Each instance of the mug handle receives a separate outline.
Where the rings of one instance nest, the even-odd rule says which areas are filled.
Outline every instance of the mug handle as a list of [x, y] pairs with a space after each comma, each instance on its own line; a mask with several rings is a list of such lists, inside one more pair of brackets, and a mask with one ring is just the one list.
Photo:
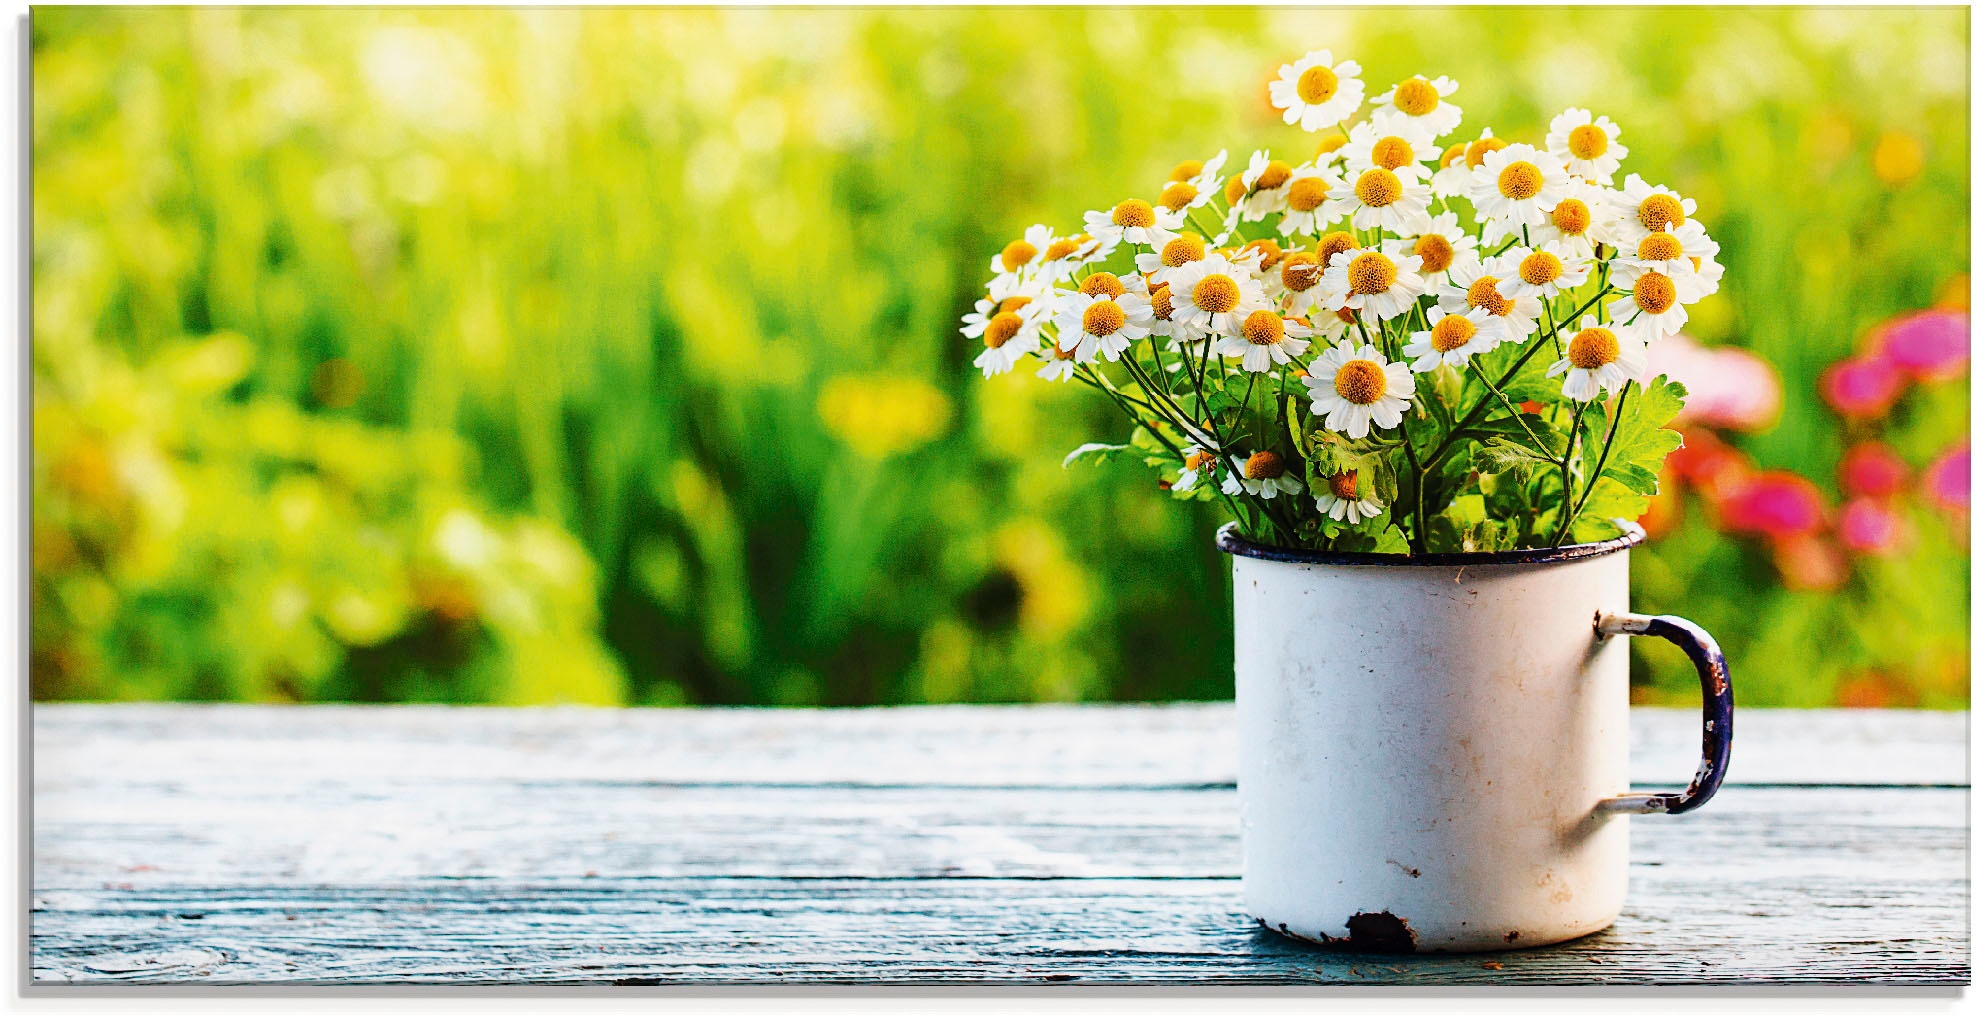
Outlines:
[[1681, 814], [1701, 806], [1713, 796], [1724, 779], [1730, 759], [1734, 709], [1733, 692], [1725, 657], [1714, 638], [1693, 622], [1675, 616], [1652, 616], [1633, 614], [1600, 614], [1594, 617], [1594, 629], [1600, 639], [1615, 634], [1656, 636], [1679, 646], [1697, 667], [1703, 695], [1702, 761], [1686, 790], [1680, 793], [1626, 794], [1602, 802], [1599, 809], [1612, 812]]

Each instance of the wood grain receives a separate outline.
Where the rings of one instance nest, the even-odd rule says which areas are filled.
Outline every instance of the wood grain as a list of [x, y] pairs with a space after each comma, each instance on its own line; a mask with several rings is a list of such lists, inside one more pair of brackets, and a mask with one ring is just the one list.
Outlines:
[[[1240, 907], [1228, 705], [861, 710], [837, 713], [149, 706], [36, 706], [32, 959], [35, 982], [302, 983], [1371, 983], [1960, 983], [1968, 974], [1964, 716], [1900, 713], [1745, 713], [1731, 785], [1705, 810], [1679, 818], [1635, 817], [1629, 908], [1614, 929], [1561, 947], [1483, 957], [1365, 956], [1318, 952], [1255, 929]], [[1692, 716], [1635, 710], [1635, 778], [1692, 766]]]

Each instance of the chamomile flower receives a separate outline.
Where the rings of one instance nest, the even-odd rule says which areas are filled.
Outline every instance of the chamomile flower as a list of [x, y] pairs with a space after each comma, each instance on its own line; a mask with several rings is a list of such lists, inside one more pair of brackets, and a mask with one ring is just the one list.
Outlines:
[[1329, 191], [1330, 202], [1325, 211], [1330, 221], [1349, 214], [1353, 226], [1359, 229], [1381, 228], [1398, 235], [1416, 235], [1430, 229], [1431, 219], [1428, 209], [1432, 196], [1430, 187], [1404, 178], [1390, 170], [1375, 167], [1347, 177]]
[[1433, 217], [1430, 229], [1419, 236], [1384, 240], [1383, 247], [1385, 252], [1394, 256], [1416, 255], [1420, 260], [1418, 272], [1425, 283], [1425, 291], [1431, 291], [1445, 280], [1446, 274], [1458, 264], [1478, 261], [1477, 238], [1459, 228], [1457, 212], [1448, 211]]
[[1221, 336], [1214, 348], [1222, 356], [1239, 359], [1243, 370], [1264, 374], [1274, 365], [1288, 362], [1293, 357], [1307, 351], [1312, 330], [1302, 321], [1285, 319], [1273, 309], [1252, 311], [1242, 322], [1239, 335]]
[[1173, 482], [1171, 489], [1175, 491], [1189, 491], [1204, 477], [1208, 477], [1217, 470], [1218, 457], [1215, 453], [1195, 445], [1188, 445], [1184, 448], [1183, 464], [1178, 479]]
[[1105, 248], [1112, 250], [1123, 241], [1157, 248], [1176, 235], [1176, 231], [1183, 222], [1184, 213], [1156, 207], [1140, 199], [1126, 199], [1108, 211], [1091, 211], [1084, 214], [1085, 229]]
[[1583, 285], [1592, 270], [1591, 261], [1568, 250], [1555, 240], [1531, 247], [1518, 245], [1501, 255], [1515, 266], [1513, 272], [1498, 283], [1498, 291], [1505, 299], [1529, 296], [1545, 300]]
[[1295, 172], [1285, 161], [1272, 158], [1267, 150], [1258, 150], [1251, 155], [1249, 167], [1239, 176], [1227, 182], [1226, 196], [1230, 206], [1225, 219], [1226, 229], [1231, 230], [1237, 222], [1257, 222], [1271, 213], [1281, 211], [1287, 207], [1287, 187]]
[[1270, 103], [1282, 112], [1285, 124], [1298, 124], [1306, 131], [1316, 131], [1339, 123], [1354, 114], [1363, 103], [1365, 92], [1360, 65], [1354, 61], [1334, 62], [1329, 50], [1316, 50], [1308, 53], [1294, 63], [1282, 66], [1277, 79], [1269, 84]]
[[1215, 252], [1202, 259], [1181, 266], [1170, 278], [1172, 320], [1177, 324], [1197, 331], [1225, 335], [1237, 335], [1242, 321], [1252, 312], [1270, 307], [1261, 283], [1246, 270]]
[[1424, 164], [1441, 158], [1442, 150], [1424, 124], [1401, 118], [1360, 122], [1351, 129], [1347, 142], [1341, 149], [1346, 175], [1354, 177], [1371, 168], [1384, 168], [1403, 178], [1426, 183], [1432, 171]]
[[1074, 350], [1064, 349], [1057, 343], [1051, 343], [1045, 364], [1036, 372], [1036, 376], [1045, 380], [1065, 382], [1073, 376], [1077, 366]]
[[1280, 301], [1287, 313], [1304, 314], [1315, 305], [1323, 292], [1321, 285], [1324, 269], [1317, 254], [1303, 249], [1287, 254], [1278, 266]]
[[1432, 138], [1438, 138], [1455, 129], [1462, 119], [1462, 109], [1444, 100], [1458, 89], [1457, 83], [1444, 75], [1431, 80], [1418, 76], [1404, 80], [1373, 100], [1373, 104], [1379, 108], [1371, 115], [1374, 120], [1402, 120], [1420, 125]]
[[1044, 224], [1036, 224], [1027, 228], [1021, 238], [1010, 242], [991, 258], [990, 267], [995, 276], [1015, 276], [1029, 274], [1039, 265], [1043, 253], [1054, 237], [1052, 229]]
[[[1123, 290], [1119, 282], [1115, 295], [1099, 289], [1092, 294], [1074, 293], [1061, 300], [1055, 322], [1061, 348], [1073, 350], [1077, 362], [1092, 363], [1098, 355], [1115, 362], [1132, 342], [1148, 335], [1153, 317], [1149, 299], [1145, 296]], [[1109, 274], [1098, 271], [1090, 279]]]
[[1303, 491], [1303, 483], [1288, 471], [1282, 459], [1277, 453], [1265, 450], [1257, 452], [1245, 459], [1235, 457], [1221, 488], [1229, 495], [1237, 495], [1244, 491], [1265, 500], [1270, 500], [1281, 494], [1293, 495]]
[[1541, 225], [1560, 201], [1569, 177], [1552, 155], [1526, 144], [1516, 144], [1487, 152], [1472, 172], [1469, 196], [1478, 216], [1512, 225]]
[[1579, 331], [1566, 344], [1564, 357], [1551, 365], [1547, 372], [1548, 376], [1564, 375], [1564, 395], [1576, 401], [1590, 401], [1601, 393], [1615, 393], [1629, 382], [1640, 378], [1646, 370], [1645, 346], [1636, 339], [1599, 324], [1595, 316], [1587, 315], [1582, 320]]
[[1018, 275], [1004, 273], [995, 276], [989, 285], [987, 296], [976, 301], [973, 311], [963, 316], [960, 331], [967, 338], [980, 338], [992, 317], [1003, 311], [1015, 312], [1024, 318], [1039, 318], [1047, 316], [1050, 310], [1052, 290], [1046, 281], [1035, 278], [1024, 278]]
[[1628, 153], [1628, 149], [1618, 143], [1620, 128], [1607, 117], [1599, 116], [1594, 120], [1590, 111], [1582, 108], [1569, 108], [1551, 120], [1545, 146], [1566, 168], [1570, 174], [1601, 185], [1610, 185], [1613, 176]]
[[1139, 252], [1135, 258], [1136, 269], [1149, 277], [1152, 282], [1166, 282], [1174, 272], [1183, 265], [1203, 259], [1207, 253], [1207, 244], [1204, 238], [1194, 233], [1180, 233], [1152, 252]]
[[[1693, 304], [1715, 290], [1715, 280], [1720, 278], [1719, 265], [1714, 279], [1704, 277], [1700, 267], [1711, 262], [1719, 247], [1708, 239], [1698, 223], [1690, 221], [1678, 230], [1671, 225], [1662, 231], [1649, 233], [1638, 242], [1631, 255], [1615, 258], [1613, 270], [1615, 283], [1635, 283], [1641, 275], [1649, 272], [1666, 275], [1675, 282], [1681, 303]], [[1690, 244], [1705, 252], [1699, 255], [1689, 253]]]
[[1386, 507], [1377, 499], [1375, 490], [1360, 494], [1357, 471], [1353, 470], [1328, 477], [1325, 491], [1315, 497], [1317, 511], [1334, 520], [1355, 524], [1383, 513]]
[[1688, 321], [1687, 310], [1680, 297], [1680, 286], [1666, 274], [1647, 270], [1632, 281], [1629, 294], [1608, 305], [1607, 312], [1615, 330], [1647, 345], [1677, 333]]
[[1101, 249], [1101, 245], [1095, 238], [1085, 234], [1068, 237], [1055, 237], [1045, 247], [1037, 269], [1037, 276], [1050, 283], [1060, 281], [1072, 276], [1081, 266], [1104, 259], [1106, 255]]
[[1414, 380], [1406, 363], [1389, 363], [1374, 345], [1367, 343], [1359, 347], [1347, 340], [1326, 351], [1311, 364], [1308, 376], [1302, 379], [1312, 398], [1311, 411], [1324, 417], [1324, 426], [1358, 440], [1367, 436], [1373, 423], [1386, 430], [1399, 425], [1414, 389]]
[[1491, 349], [1500, 343], [1500, 329], [1491, 325], [1487, 309], [1476, 307], [1461, 313], [1448, 313], [1433, 321], [1428, 330], [1413, 332], [1402, 351], [1405, 356], [1414, 357], [1410, 368], [1415, 372], [1429, 372], [1443, 365], [1464, 368], [1468, 358]]
[[999, 311], [993, 315], [979, 334], [986, 348], [973, 360], [987, 378], [1011, 371], [1020, 359], [1040, 349], [1040, 322], [1038, 318], [1024, 318], [1014, 311]]
[[1376, 249], [1360, 248], [1336, 253], [1324, 273], [1322, 283], [1324, 305], [1331, 308], [1347, 308], [1379, 320], [1388, 320], [1407, 312], [1427, 288], [1419, 272], [1421, 258], [1416, 255], [1394, 256]]
[[1285, 200], [1286, 211], [1276, 229], [1284, 237], [1300, 233], [1314, 235], [1335, 219], [1327, 210], [1330, 190], [1341, 182], [1335, 175], [1312, 165], [1307, 165], [1295, 169], [1286, 187]]
[[1650, 233], [1660, 232], [1671, 226], [1678, 228], [1687, 223], [1696, 210], [1696, 202], [1664, 186], [1647, 184], [1637, 173], [1627, 175], [1624, 185], [1612, 195], [1617, 214], [1610, 225], [1613, 235], [1608, 241], [1622, 249], [1631, 249]]
[[1523, 341], [1536, 331], [1543, 309], [1541, 301], [1534, 296], [1504, 297], [1499, 290], [1501, 282], [1512, 275], [1515, 265], [1504, 255], [1479, 262], [1459, 264], [1449, 273], [1450, 284], [1437, 291], [1440, 309], [1450, 314], [1481, 308], [1488, 313], [1488, 326], [1498, 330], [1500, 342]]
[[1152, 335], [1167, 338], [1167, 351], [1175, 352], [1189, 345], [1195, 349], [1209, 338], [1206, 332], [1188, 326], [1176, 320], [1173, 315], [1173, 292], [1169, 282], [1158, 282], [1149, 288], [1148, 297], [1152, 312], [1150, 331]]
[[1434, 196], [1443, 199], [1465, 196], [1468, 192], [1471, 180], [1471, 169], [1466, 158], [1469, 143], [1462, 141], [1445, 148], [1438, 160], [1438, 167], [1433, 173], [1430, 183]]
[[1223, 148], [1216, 156], [1203, 162], [1190, 160], [1175, 167], [1160, 193], [1155, 204], [1171, 212], [1181, 213], [1206, 205], [1220, 190], [1222, 179], [1219, 174], [1229, 155]]
[[[1551, 209], [1544, 223], [1529, 228], [1529, 238], [1536, 243], [1555, 241], [1568, 251], [1581, 257], [1592, 257], [1601, 231], [1599, 215], [1610, 213], [1608, 191], [1576, 178], [1570, 180], [1555, 207]], [[1489, 231], [1498, 234], [1488, 238], [1488, 242], [1497, 242], [1511, 233], [1502, 227], [1492, 225]]]

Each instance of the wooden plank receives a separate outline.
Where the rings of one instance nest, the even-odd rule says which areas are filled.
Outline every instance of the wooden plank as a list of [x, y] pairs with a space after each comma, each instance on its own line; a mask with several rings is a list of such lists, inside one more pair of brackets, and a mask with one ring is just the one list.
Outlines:
[[[472, 709], [416, 706], [34, 705], [36, 787], [41, 790], [96, 773], [168, 773], [301, 784], [321, 779], [378, 780], [413, 775], [436, 781], [526, 779], [672, 784], [1115, 786], [1232, 785], [1235, 769], [1231, 703], [1155, 705], [957, 706], [831, 710]], [[1967, 785], [1967, 713], [1859, 710], [1740, 710], [1730, 785]], [[1695, 771], [1698, 747], [1697, 716], [1687, 709], [1634, 709], [1631, 778], [1642, 785], [1680, 785]]]

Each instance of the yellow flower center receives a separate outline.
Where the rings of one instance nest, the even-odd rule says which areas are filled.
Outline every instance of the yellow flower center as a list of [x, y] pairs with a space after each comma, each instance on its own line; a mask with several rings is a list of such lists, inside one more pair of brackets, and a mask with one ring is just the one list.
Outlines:
[[1388, 169], [1374, 168], [1364, 172], [1355, 184], [1355, 194], [1363, 204], [1373, 207], [1384, 207], [1400, 199], [1403, 190], [1402, 181]]
[[1563, 275], [1563, 264], [1557, 256], [1547, 251], [1535, 251], [1523, 258], [1518, 267], [1519, 277], [1525, 282], [1534, 286], [1541, 286], [1555, 281]]
[[1026, 296], [1015, 296], [1006, 298], [998, 305], [998, 312], [1015, 312], [1032, 302], [1031, 298]]
[[1123, 295], [1126, 290], [1119, 277], [1111, 273], [1098, 271], [1086, 276], [1079, 284], [1079, 290], [1083, 295], [1091, 297], [1103, 295], [1113, 299]]
[[1329, 489], [1334, 496], [1342, 500], [1358, 500], [1357, 487], [1357, 472], [1353, 470], [1328, 477], [1328, 483]]
[[1466, 345], [1475, 336], [1477, 329], [1474, 323], [1462, 315], [1451, 314], [1442, 318], [1434, 324], [1430, 331], [1430, 342], [1434, 350], [1444, 353], [1452, 351]]
[[1582, 330], [1570, 341], [1567, 351], [1567, 358], [1574, 367], [1589, 370], [1598, 368], [1617, 360], [1620, 351], [1618, 342], [1613, 332], [1604, 328], [1595, 327]]
[[1262, 169], [1254, 184], [1254, 191], [1259, 192], [1275, 189], [1288, 181], [1292, 175], [1292, 169], [1286, 162], [1279, 160], [1269, 160]]
[[1015, 271], [1031, 261], [1039, 252], [1037, 247], [1024, 240], [1015, 240], [1004, 247], [1001, 253], [1001, 262], [1007, 272]]
[[1596, 159], [1605, 153], [1609, 146], [1609, 138], [1607, 132], [1594, 124], [1584, 124], [1573, 128], [1568, 135], [1567, 146], [1574, 158], [1582, 160]]
[[1259, 270], [1266, 270], [1278, 264], [1282, 256], [1282, 252], [1277, 242], [1270, 238], [1263, 238], [1246, 243], [1240, 250], [1242, 257], [1252, 252], [1258, 252], [1260, 256]]
[[1524, 200], [1534, 197], [1543, 187], [1544, 173], [1535, 164], [1525, 161], [1516, 161], [1508, 164], [1502, 169], [1498, 177], [1498, 189], [1503, 196], [1516, 200]]
[[1279, 343], [1285, 337], [1285, 329], [1282, 317], [1270, 310], [1257, 310], [1248, 315], [1242, 324], [1242, 334], [1252, 345], [1269, 346]]
[[1464, 158], [1468, 150], [1469, 146], [1465, 141], [1449, 146], [1442, 154], [1439, 161], [1439, 168], [1444, 169], [1449, 167], [1457, 160]]
[[1367, 252], [1352, 259], [1348, 266], [1348, 279], [1352, 294], [1371, 295], [1383, 293], [1395, 283], [1397, 276], [1397, 265], [1388, 257], [1380, 253]]
[[994, 315], [989, 321], [982, 335], [985, 346], [992, 349], [998, 349], [1015, 337], [1022, 327], [1022, 322], [1018, 314], [1008, 311], [1002, 311]]
[[1198, 281], [1194, 286], [1191, 294], [1193, 303], [1203, 311], [1216, 314], [1231, 311], [1239, 302], [1240, 290], [1236, 280], [1224, 274], [1209, 274]]
[[1450, 241], [1440, 234], [1427, 234], [1419, 238], [1414, 244], [1413, 253], [1422, 259], [1421, 271], [1431, 273], [1435, 273], [1447, 270], [1454, 261], [1455, 251]]
[[1297, 94], [1305, 104], [1319, 104], [1327, 101], [1335, 95], [1339, 88], [1339, 78], [1332, 68], [1322, 65], [1316, 65], [1305, 70], [1297, 80]]
[[1420, 76], [1399, 83], [1395, 89], [1393, 101], [1396, 107], [1410, 116], [1424, 116], [1434, 111], [1440, 103], [1441, 99], [1438, 91], [1430, 82]]
[[1591, 213], [1589, 207], [1581, 200], [1574, 198], [1566, 198], [1551, 211], [1551, 222], [1561, 232], [1567, 235], [1578, 236], [1584, 234], [1591, 224]]
[[1063, 348], [1058, 344], [1052, 345], [1054, 359], [1063, 361], [1074, 360], [1076, 351], [1074, 348]]
[[1152, 289], [1149, 296], [1154, 316], [1159, 320], [1170, 321], [1172, 313], [1171, 292], [1168, 283], [1161, 283], [1156, 287]]
[[1507, 147], [1508, 142], [1492, 136], [1478, 139], [1467, 146], [1466, 163], [1470, 169], [1478, 167], [1482, 164], [1487, 154]]
[[1126, 319], [1125, 311], [1112, 300], [1099, 300], [1090, 304], [1083, 314], [1082, 326], [1086, 333], [1099, 337], [1105, 337], [1113, 334], [1122, 328]]
[[1334, 311], [1335, 316], [1343, 323], [1347, 325], [1354, 325], [1357, 321], [1357, 316], [1354, 311], [1347, 307], [1343, 307]]
[[1247, 185], [1242, 176], [1236, 175], [1229, 178], [1224, 186], [1223, 193], [1229, 206], [1236, 204], [1247, 195]]
[[1046, 251], [1045, 259], [1051, 261], [1059, 260], [1074, 254], [1080, 249], [1081, 242], [1073, 238], [1060, 238], [1051, 242]]
[[1179, 182], [1188, 181], [1200, 175], [1204, 169], [1204, 163], [1199, 160], [1184, 160], [1173, 169], [1168, 177], [1168, 182]]
[[1673, 306], [1677, 298], [1677, 289], [1672, 280], [1660, 273], [1646, 272], [1634, 282], [1633, 291], [1635, 303], [1644, 312], [1657, 315], [1665, 312]]
[[1189, 183], [1175, 182], [1165, 187], [1158, 199], [1158, 203], [1171, 211], [1178, 211], [1187, 207], [1198, 195], [1197, 189]]
[[1304, 292], [1320, 282], [1321, 272], [1317, 255], [1305, 251], [1290, 254], [1283, 261], [1281, 267], [1281, 281], [1284, 287], [1294, 292]]
[[1387, 382], [1384, 370], [1379, 364], [1366, 359], [1354, 359], [1345, 363], [1339, 368], [1334, 381], [1334, 387], [1339, 396], [1354, 404], [1367, 405], [1377, 402], [1387, 391]]
[[1500, 279], [1485, 275], [1472, 282], [1467, 292], [1467, 300], [1469, 307], [1486, 309], [1492, 316], [1507, 316], [1512, 310], [1514, 305], [1513, 301], [1500, 295], [1497, 289]]
[[1200, 450], [1187, 454], [1185, 458], [1185, 466], [1188, 470], [1196, 472], [1205, 468], [1214, 462], [1214, 458], [1211, 452]]
[[1205, 255], [1205, 240], [1195, 234], [1182, 234], [1166, 243], [1160, 253], [1160, 260], [1164, 266], [1173, 268], [1203, 259]]
[[1156, 224], [1154, 210], [1151, 204], [1137, 199], [1129, 199], [1120, 203], [1113, 209], [1111, 219], [1113, 224], [1126, 228], [1146, 228]]
[[1340, 150], [1349, 140], [1346, 135], [1339, 131], [1325, 135], [1319, 143], [1317, 154], [1319, 158]]
[[1323, 178], [1312, 176], [1304, 176], [1293, 181], [1290, 186], [1287, 199], [1290, 209], [1297, 212], [1310, 212], [1323, 204], [1327, 197], [1328, 185]]
[[1319, 239], [1316, 250], [1319, 262], [1327, 267], [1336, 254], [1357, 248], [1358, 244], [1354, 234], [1340, 230], [1326, 234]]
[[1648, 231], [1657, 232], [1661, 231], [1668, 225], [1678, 227], [1686, 221], [1685, 212], [1679, 200], [1671, 195], [1658, 193], [1647, 196], [1640, 204], [1637, 210], [1637, 219]]
[[1376, 142], [1372, 147], [1371, 156], [1374, 165], [1390, 170], [1396, 170], [1415, 161], [1413, 146], [1403, 138], [1395, 136], [1387, 136]]
[[1641, 241], [1637, 251], [1639, 259], [1653, 261], [1679, 260], [1683, 253], [1682, 244], [1672, 233], [1656, 232]]

